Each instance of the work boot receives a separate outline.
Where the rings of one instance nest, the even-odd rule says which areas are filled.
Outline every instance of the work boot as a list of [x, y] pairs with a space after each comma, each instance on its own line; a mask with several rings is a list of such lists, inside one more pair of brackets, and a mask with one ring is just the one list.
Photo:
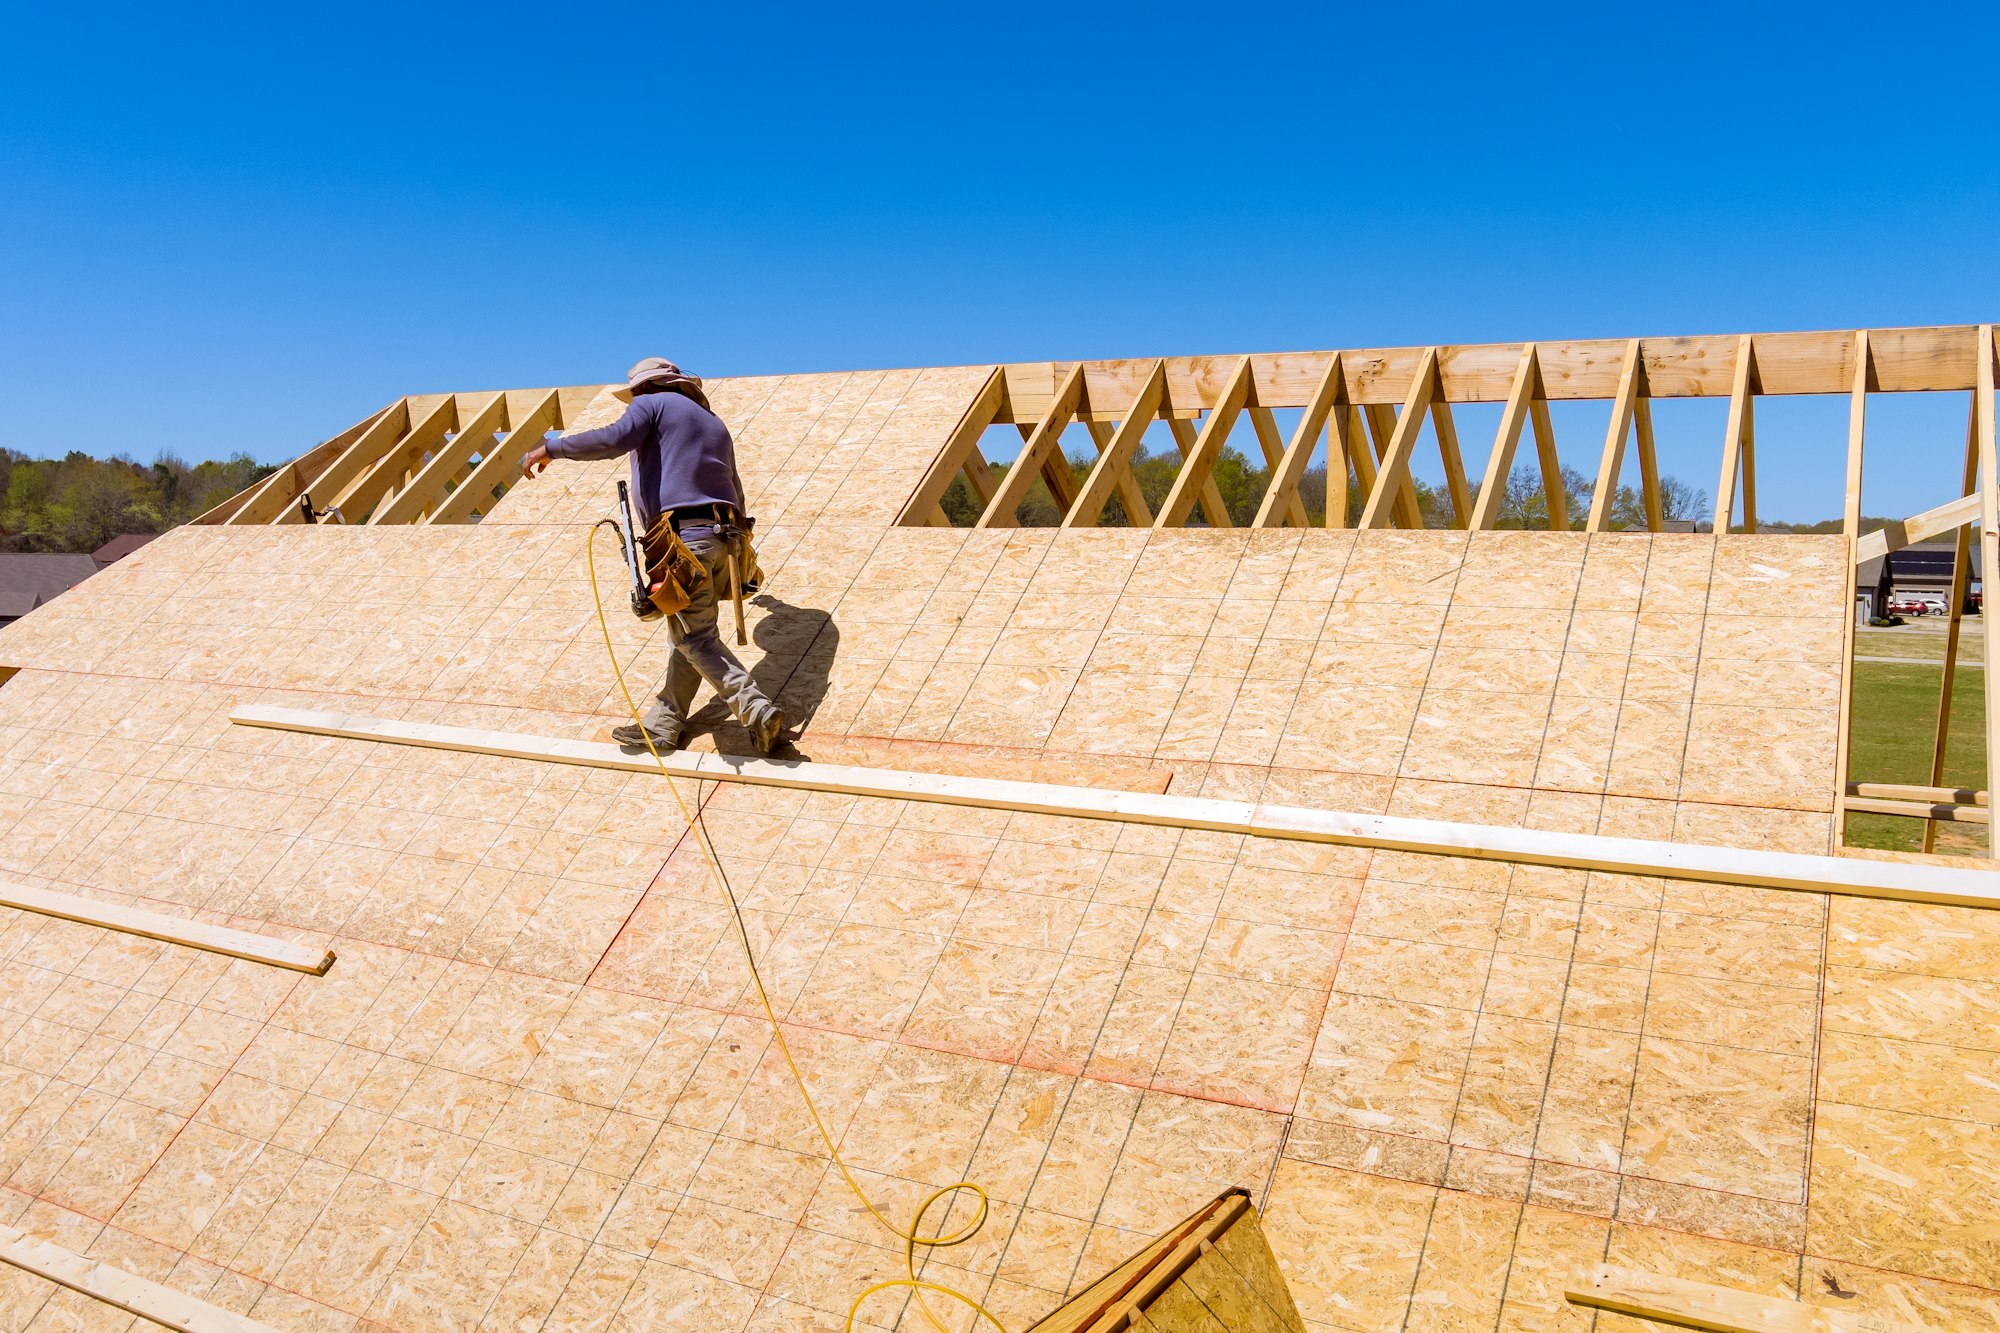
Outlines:
[[778, 744], [785, 725], [785, 720], [780, 710], [773, 705], [751, 723], [749, 729], [755, 747], [760, 754], [769, 756]]
[[663, 756], [680, 749], [680, 730], [676, 727], [670, 735], [643, 728], [635, 723], [614, 727], [610, 733], [613, 740], [622, 747], [640, 750], [647, 750], [649, 738], [653, 749]]

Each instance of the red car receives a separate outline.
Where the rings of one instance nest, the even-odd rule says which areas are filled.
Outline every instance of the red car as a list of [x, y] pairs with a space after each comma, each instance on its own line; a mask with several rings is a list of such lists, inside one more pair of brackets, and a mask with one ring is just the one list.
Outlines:
[[1922, 616], [1929, 614], [1948, 614], [1948, 609], [1941, 600], [1905, 594], [1891, 597], [1887, 604], [1888, 613]]

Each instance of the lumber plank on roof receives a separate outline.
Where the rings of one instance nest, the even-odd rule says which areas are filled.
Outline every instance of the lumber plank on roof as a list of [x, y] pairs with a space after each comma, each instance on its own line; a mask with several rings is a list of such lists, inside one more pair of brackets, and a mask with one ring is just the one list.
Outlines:
[[1574, 1272], [1564, 1293], [1570, 1303], [1717, 1333], [1920, 1333], [1915, 1328], [1874, 1315], [1808, 1305], [1802, 1302], [1604, 1264]]
[[446, 484], [471, 462], [474, 452], [484, 452], [508, 422], [506, 394], [496, 394], [450, 441], [439, 446], [412, 479], [395, 494], [376, 506], [368, 521], [372, 525], [417, 522], [427, 510], [439, 504], [448, 492]]
[[1155, 528], [1179, 527], [1186, 524], [1205, 483], [1212, 483], [1213, 467], [1236, 419], [1247, 404], [1252, 375], [1252, 359], [1243, 356], [1203, 424], [1155, 520]]
[[33, 1236], [13, 1226], [0, 1224], [0, 1261], [108, 1305], [182, 1333], [278, 1333], [269, 1326], [123, 1270], [118, 1269]]
[[1414, 378], [1378, 470], [1376, 481], [1365, 506], [1359, 526], [1365, 530], [1389, 527], [1390, 509], [1397, 492], [1410, 483], [1410, 467], [1417, 439], [1437, 385], [1437, 348], [1429, 348]]
[[[1066, 468], [1061, 449], [1061, 437], [1080, 404], [1084, 381], [1083, 365], [1079, 362], [1071, 365], [1046, 413], [1027, 437], [1019, 454], [996, 486], [994, 495], [974, 525], [982, 529], [1018, 526], [1017, 508], [1027, 495], [1036, 477], [1046, 475], [1045, 463]], [[1056, 493], [1057, 484], [1054, 476], [1044, 476], [1059, 505], [1066, 504], [1066, 497]]]
[[[1344, 415], [1344, 377], [1338, 352], [1330, 357], [1320, 383], [1306, 407], [1289, 444], [1271, 470], [1269, 484], [1251, 525], [1258, 528], [1277, 526], [1277, 515], [1281, 507], [1290, 515], [1298, 505], [1297, 488], [1328, 420]], [[1344, 528], [1347, 490], [1347, 468], [1343, 442], [1336, 426], [1329, 442], [1326, 526]], [[1302, 507], [1297, 508], [1296, 526], [1308, 526]]]
[[494, 488], [518, 480], [520, 462], [533, 446], [541, 442], [547, 431], [560, 425], [563, 419], [559, 390], [551, 390], [526, 415], [512, 425], [506, 437], [490, 448], [468, 476], [434, 507], [425, 522], [435, 524], [467, 522], [474, 510], [484, 514], [495, 504]]
[[12, 908], [293, 970], [323, 975], [334, 960], [335, 954], [245, 931], [148, 911], [110, 902], [0, 881], [0, 907]]
[[[1698, 845], [1259, 804], [1251, 802], [681, 751], [661, 760], [669, 776], [1224, 832], [1271, 839], [1332, 844], [1812, 892], [2000, 909], [2000, 871]], [[658, 772], [654, 758], [609, 744], [261, 705], [241, 705], [230, 714], [233, 724], [631, 772]]]

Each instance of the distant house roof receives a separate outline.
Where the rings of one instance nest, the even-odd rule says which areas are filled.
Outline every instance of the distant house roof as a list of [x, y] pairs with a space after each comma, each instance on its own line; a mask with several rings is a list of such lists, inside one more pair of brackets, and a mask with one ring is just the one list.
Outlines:
[[79, 554], [0, 553], [0, 620], [10, 620], [22, 616], [97, 572], [99, 566], [94, 556]]
[[148, 533], [126, 533], [115, 536], [94, 551], [91, 556], [99, 567], [107, 566], [128, 555], [155, 539], [158, 534]]

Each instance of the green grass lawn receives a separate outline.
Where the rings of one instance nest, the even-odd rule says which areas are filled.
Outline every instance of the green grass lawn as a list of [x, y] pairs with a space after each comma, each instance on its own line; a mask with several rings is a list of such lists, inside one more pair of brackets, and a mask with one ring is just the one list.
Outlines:
[[[1856, 632], [1856, 653], [1861, 656], [1912, 658], [1942, 661], [1946, 638], [1943, 620], [1927, 620], [1895, 628], [1859, 628]], [[1978, 619], [1967, 619], [1962, 627], [1959, 651], [1960, 664], [1983, 661], [1983, 642]]]
[[[1855, 664], [1850, 780], [1929, 785], [1931, 753], [1942, 675], [1941, 667], [1860, 662]], [[1944, 785], [1977, 788], [1985, 786], [1984, 712], [1982, 672], [1960, 672], [1956, 679]], [[1848, 841], [1851, 845], [1898, 850], [1922, 850], [1922, 821], [1881, 815], [1855, 814], [1848, 819]], [[1937, 851], [1973, 851], [1984, 845], [1986, 829], [1979, 825], [1940, 824]]]

